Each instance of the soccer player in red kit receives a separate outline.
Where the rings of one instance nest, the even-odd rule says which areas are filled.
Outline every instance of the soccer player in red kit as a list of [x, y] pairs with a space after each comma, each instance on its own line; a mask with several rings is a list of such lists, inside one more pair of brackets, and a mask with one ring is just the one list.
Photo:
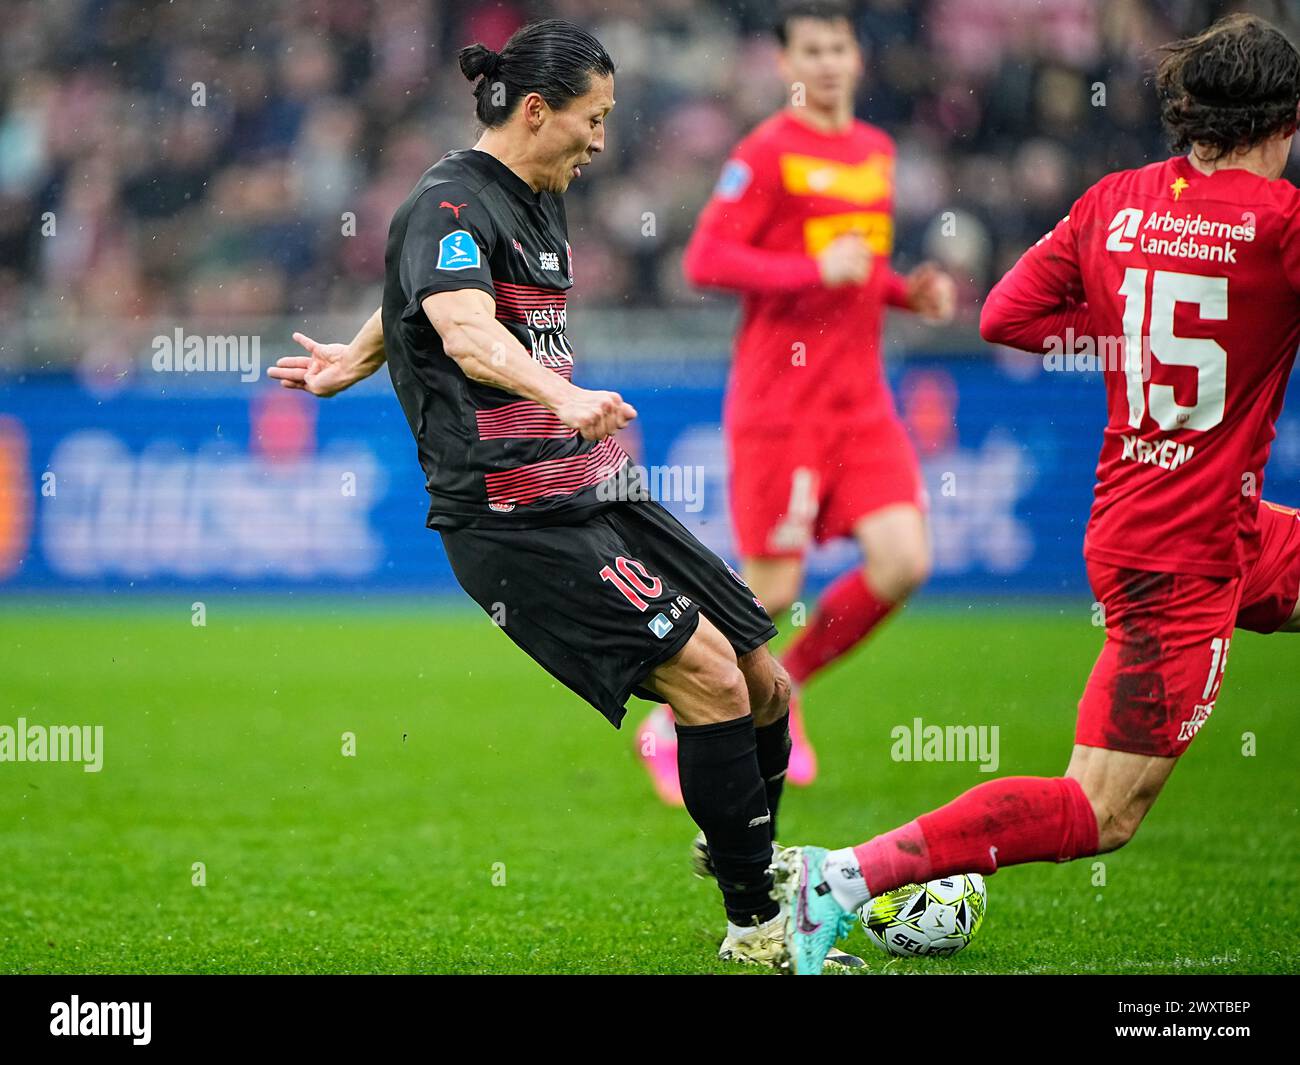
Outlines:
[[788, 960], [795, 973], [819, 973], [823, 951], [852, 926], [855, 910], [874, 896], [909, 883], [1032, 861], [1064, 861], [1119, 849], [1133, 836], [1180, 756], [1214, 710], [1226, 669], [1234, 627], [1300, 630], [1300, 523], [1291, 509], [1259, 504], [1263, 472], [1300, 340], [1300, 191], [1282, 178], [1300, 110], [1300, 55], [1283, 34], [1254, 16], [1232, 16], [1199, 36], [1168, 46], [1156, 77], [1163, 118], [1178, 158], [1106, 177], [1086, 192], [1053, 231], [1026, 254], [988, 297], [980, 323], [986, 340], [1038, 352], [1055, 350], [1064, 337], [1117, 338], [1121, 357], [1103, 368], [1109, 410], [1084, 552], [1091, 586], [1105, 610], [1106, 639], [1079, 706], [1074, 753], [1063, 778], [1007, 777], [977, 786], [943, 807], [851, 849], [791, 848], [777, 858], [777, 895], [789, 902]]
[[[782, 660], [796, 688], [861, 641], [927, 577], [930, 566], [924, 492], [918, 463], [885, 381], [879, 352], [885, 307], [899, 307], [939, 321], [951, 317], [955, 290], [950, 278], [928, 263], [902, 278], [889, 265], [893, 242], [894, 143], [884, 131], [854, 118], [854, 98], [863, 63], [847, 5], [829, 0], [802, 0], [784, 5], [776, 24], [782, 77], [791, 88], [791, 104], [758, 126], [732, 153], [686, 250], [683, 269], [692, 284], [738, 292], [744, 301], [724, 415], [731, 470], [731, 513], [746, 582], [774, 618], [793, 605], [803, 585], [805, 554], [814, 542], [852, 536], [862, 548], [866, 565], [843, 575], [829, 587]], [[662, 797], [678, 802], [670, 715], [660, 707], [639, 731], [639, 749]], [[787, 779], [796, 784], [812, 783], [816, 762], [800, 723], [797, 698], [792, 698], [789, 727], [793, 741]]]

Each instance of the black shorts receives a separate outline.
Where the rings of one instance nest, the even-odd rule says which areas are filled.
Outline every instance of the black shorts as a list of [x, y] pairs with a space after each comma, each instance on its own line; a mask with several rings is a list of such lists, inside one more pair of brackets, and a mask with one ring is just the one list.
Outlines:
[[630, 694], [657, 701], [659, 696], [641, 686], [651, 672], [682, 649], [694, 631], [701, 611], [727, 638], [739, 656], [760, 647], [777, 634], [770, 617], [736, 573], [657, 502], [619, 502], [577, 524], [513, 530], [469, 528], [440, 531], [446, 553], [460, 585], [525, 652], [561, 682], [588, 701], [618, 728]]

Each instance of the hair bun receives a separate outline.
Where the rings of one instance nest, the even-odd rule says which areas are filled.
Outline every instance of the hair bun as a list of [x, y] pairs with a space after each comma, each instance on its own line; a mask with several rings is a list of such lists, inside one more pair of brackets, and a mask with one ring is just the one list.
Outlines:
[[459, 66], [466, 79], [473, 80], [481, 76], [493, 77], [497, 72], [501, 58], [500, 54], [481, 44], [476, 43], [462, 49], [458, 56]]

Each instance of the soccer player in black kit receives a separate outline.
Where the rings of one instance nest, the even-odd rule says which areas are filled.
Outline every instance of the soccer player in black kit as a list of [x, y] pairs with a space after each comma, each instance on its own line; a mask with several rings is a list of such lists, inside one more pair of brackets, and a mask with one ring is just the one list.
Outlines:
[[572, 384], [573, 353], [565, 333], [566, 299], [573, 272], [562, 193], [605, 144], [605, 120], [613, 105], [613, 64], [598, 40], [571, 23], [546, 19], [520, 28], [499, 54], [477, 44], [461, 50], [459, 67], [472, 80], [482, 134], [473, 148], [449, 152], [423, 175], [391, 221], [383, 304], [350, 344], [321, 344], [295, 333], [310, 355], [283, 358], [269, 373], [284, 385], [327, 397], [370, 375], [387, 359], [392, 383], [414, 434], [431, 501], [427, 525], [439, 532], [458, 582], [530, 657], [619, 726], [630, 694], [668, 702], [676, 719], [683, 798], [704, 839], [697, 841], [697, 866], [717, 877], [729, 924], [718, 955], [725, 959], [772, 965], [782, 956], [783, 921], [770, 895], [775, 813], [788, 760], [788, 678], [766, 645], [777, 632], [766, 612], [736, 574], [656, 502], [626, 490], [628, 458], [613, 436], [637, 415], [617, 393], [584, 389]]

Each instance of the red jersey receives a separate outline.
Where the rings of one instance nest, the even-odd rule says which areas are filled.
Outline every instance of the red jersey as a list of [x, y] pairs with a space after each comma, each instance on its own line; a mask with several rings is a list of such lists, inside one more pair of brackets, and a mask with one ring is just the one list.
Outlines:
[[[893, 248], [893, 183], [895, 148], [892, 139], [878, 128], [856, 120], [844, 132], [824, 133], [802, 123], [787, 109], [766, 120], [737, 146], [700, 218], [685, 255], [684, 268], [691, 283], [741, 292], [743, 305], [724, 417], [730, 428], [787, 428], [830, 418], [872, 422], [893, 408], [883, 377], [879, 353], [884, 304], [906, 306], [906, 286], [887, 262]], [[867, 283], [829, 288], [822, 283], [816, 257], [835, 237], [851, 232], [861, 233], [877, 257]]]
[[1183, 157], [1108, 176], [1086, 192], [1051, 233], [1030, 250], [988, 296], [980, 324], [986, 339], [1029, 350], [1061, 353], [1073, 338], [1090, 338], [1106, 384], [1108, 411], [1085, 550], [1086, 558], [1113, 565], [1210, 577], [1239, 577], [1257, 552], [1257, 516], [1264, 470], [1300, 337], [1300, 192], [1286, 180], [1269, 181], [1244, 170], [1221, 170], [1207, 177]]

